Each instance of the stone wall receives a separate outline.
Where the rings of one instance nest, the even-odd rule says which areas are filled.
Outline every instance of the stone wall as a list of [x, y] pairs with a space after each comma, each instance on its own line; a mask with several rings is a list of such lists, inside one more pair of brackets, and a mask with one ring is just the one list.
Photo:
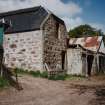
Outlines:
[[9, 67], [15, 67], [31, 70], [41, 70], [43, 69], [42, 54], [43, 53], [42, 48], [43, 50], [42, 41], [42, 31], [33, 31], [29, 32], [20, 33], [10, 34], [6, 34], [4, 37], [4, 50], [5, 64]]
[[[47, 64], [51, 70], [60, 69], [62, 69], [62, 51], [66, 51], [66, 41], [67, 33], [65, 25], [64, 25], [60, 23], [59, 24], [58, 22], [59, 26], [58, 28], [56, 24], [57, 22], [52, 15], [51, 15], [44, 25], [44, 29], [43, 27], [44, 33], [44, 51], [43, 55], [44, 53], [43, 59], [44, 61], [42, 62], [46, 63], [47, 63]], [[58, 32], [58, 36], [57, 34]]]
[[[67, 33], [66, 28], [64, 24], [62, 24], [56, 20], [53, 16], [54, 15], [50, 15], [50, 16], [43, 26], [42, 30], [38, 31], [33, 31], [21, 33], [7, 34], [4, 37], [4, 50], [5, 64], [9, 67], [16, 67], [31, 70], [38, 70], [42, 71], [44, 66], [43, 64], [47, 63], [49, 67], [53, 70], [58, 69], [58, 67], [61, 71], [62, 67], [62, 52], [64, 52], [64, 50], [66, 55], [66, 51], [67, 46], [66, 45], [66, 41]], [[58, 27], [57, 25], [58, 23]]]

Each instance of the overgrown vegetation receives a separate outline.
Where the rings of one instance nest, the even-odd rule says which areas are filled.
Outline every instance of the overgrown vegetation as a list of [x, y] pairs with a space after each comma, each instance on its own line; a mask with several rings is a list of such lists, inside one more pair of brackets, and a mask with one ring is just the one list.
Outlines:
[[44, 72], [40, 73], [40, 77], [44, 78], [48, 78], [48, 72], [46, 71], [42, 71]]
[[48, 74], [47, 71], [39, 72], [41, 71], [30, 71], [17, 68], [14, 70], [17, 74], [26, 74], [34, 76], [32, 77], [37, 77], [48, 78]]
[[65, 80], [82, 80], [86, 78], [85, 76], [77, 75], [66, 75]]
[[70, 75], [64, 74], [60, 74], [53, 76], [48, 76], [48, 72], [46, 71], [41, 72], [39, 71], [30, 71], [16, 68], [15, 71], [19, 74], [25, 74], [32, 75], [34, 77], [49, 78], [47, 79], [52, 80], [81, 80], [85, 78], [85, 76], [77, 75]]
[[61, 74], [54, 76], [48, 78], [51, 80], [80, 80], [85, 79], [85, 76], [77, 75], [66, 75], [68, 74], [62, 75]]
[[67, 75], [59, 74], [57, 75], [48, 77], [49, 80], [65, 80], [66, 76]]
[[37, 72], [33, 71], [29, 71], [29, 75], [30, 74], [35, 77], [40, 77], [41, 74], [40, 71], [35, 71]]
[[29, 74], [28, 70], [24, 70], [20, 68], [15, 68], [14, 71], [14, 73], [21, 74]]
[[8, 80], [0, 76], [0, 88], [8, 87], [10, 85]]

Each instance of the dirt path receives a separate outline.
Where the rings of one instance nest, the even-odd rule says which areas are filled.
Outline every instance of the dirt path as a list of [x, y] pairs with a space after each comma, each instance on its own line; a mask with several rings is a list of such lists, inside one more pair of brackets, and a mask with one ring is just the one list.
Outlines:
[[25, 76], [27, 75], [20, 77], [19, 80], [21, 82], [23, 89], [22, 91], [18, 91], [13, 88], [8, 89], [4, 91], [0, 92], [0, 105], [105, 105], [105, 86], [103, 86], [103, 82], [105, 85], [105, 81], [102, 81], [97, 83], [97, 81], [95, 82], [94, 80], [90, 82], [90, 80], [85, 80], [81, 82], [82, 81], [52, 81], [45, 79], [38, 78], [34, 78], [30, 76]]

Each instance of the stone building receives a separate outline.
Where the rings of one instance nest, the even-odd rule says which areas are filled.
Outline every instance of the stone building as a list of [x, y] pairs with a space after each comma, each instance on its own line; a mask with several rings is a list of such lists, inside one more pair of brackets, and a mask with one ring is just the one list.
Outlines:
[[101, 36], [95, 36], [93, 37], [89, 37], [75, 38], [71, 38], [69, 41], [69, 45], [67, 51], [67, 73], [70, 74], [85, 75], [85, 76], [88, 75], [93, 75], [99, 72], [105, 73], [105, 48], [103, 40], [103, 37]]
[[45, 70], [45, 66], [43, 65], [47, 64], [48, 68], [49, 68], [52, 70], [58, 69], [63, 70], [65, 69], [65, 52], [67, 47], [66, 46], [66, 41], [67, 33], [64, 21], [59, 18], [51, 12], [40, 6], [32, 8], [18, 10], [0, 14], [0, 19], [3, 18], [7, 23], [10, 22], [12, 26], [13, 27], [8, 28], [4, 36], [4, 44], [3, 42], [4, 48], [4, 52], [5, 64], [9, 67], [16, 67], [25, 69], [30, 70], [38, 70], [42, 71]]

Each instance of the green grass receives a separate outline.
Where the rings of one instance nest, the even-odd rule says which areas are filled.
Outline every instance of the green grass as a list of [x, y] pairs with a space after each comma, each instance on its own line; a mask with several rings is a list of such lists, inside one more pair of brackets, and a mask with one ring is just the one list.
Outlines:
[[16, 72], [19, 74], [27, 74], [32, 76], [35, 77], [48, 78], [50, 80], [82, 80], [86, 77], [85, 76], [77, 75], [70, 75], [64, 74], [60, 74], [53, 76], [48, 77], [48, 72], [46, 71], [41, 72], [39, 71], [30, 71], [16, 68], [15, 71]]
[[48, 75], [47, 71], [45, 71], [41, 72], [37, 70], [38, 71], [30, 71], [17, 68], [13, 70], [18, 74], [25, 74], [32, 75], [34, 77], [38, 77], [47, 78], [48, 76]]
[[10, 86], [9, 81], [2, 77], [0, 77], [0, 88], [4, 88], [9, 86], [9, 84]]
[[77, 75], [66, 75], [65, 78], [65, 80], [82, 80], [86, 78], [85, 76]]
[[29, 71], [29, 74], [33, 76], [33, 77], [37, 77], [48, 78], [48, 74], [47, 71], [39, 72], [41, 71]]
[[34, 77], [40, 77], [41, 74], [40, 71], [29, 71], [29, 74], [33, 76]]
[[44, 72], [40, 73], [40, 77], [44, 78], [48, 78], [48, 72], [46, 71], [42, 71]]
[[59, 74], [60, 75], [51, 76], [47, 79], [51, 80], [65, 80], [66, 76], [67, 75], [63, 75]]
[[15, 68], [14, 71], [14, 73], [21, 74], [29, 74], [28, 70], [26, 70], [19, 68]]
[[77, 75], [66, 75], [68, 74], [63, 75], [57, 74], [59, 75], [49, 77], [50, 80], [81, 80], [85, 79], [85, 76]]

